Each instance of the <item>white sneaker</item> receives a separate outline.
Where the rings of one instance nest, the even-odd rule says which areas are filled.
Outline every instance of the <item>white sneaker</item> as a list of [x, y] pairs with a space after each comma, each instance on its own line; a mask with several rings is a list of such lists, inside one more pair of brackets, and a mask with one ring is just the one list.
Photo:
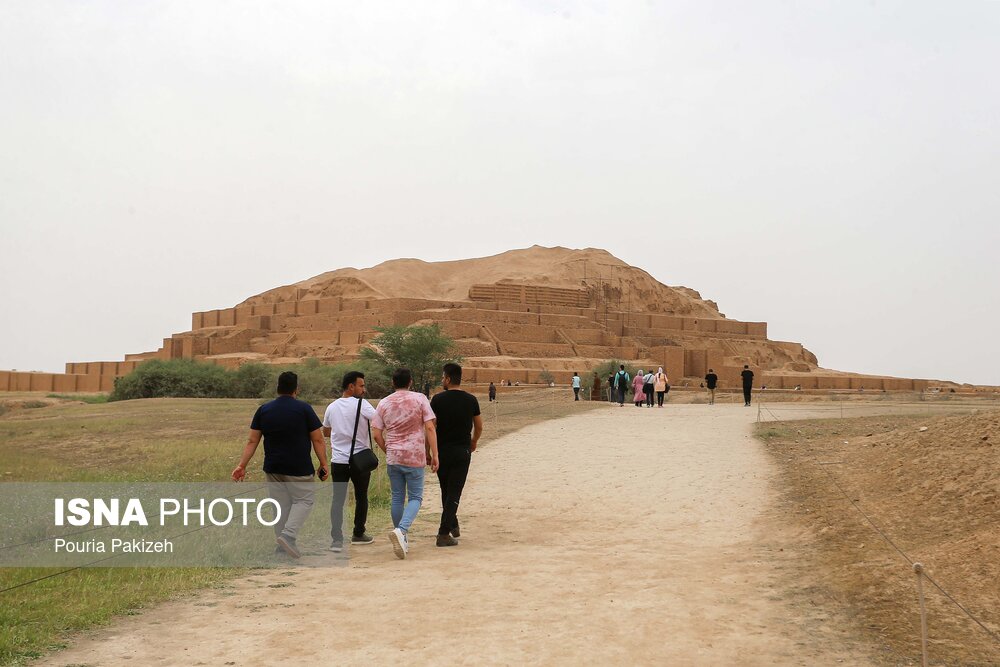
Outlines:
[[408, 551], [408, 547], [406, 534], [398, 528], [394, 528], [389, 534], [389, 538], [395, 554], [398, 559], [405, 559]]

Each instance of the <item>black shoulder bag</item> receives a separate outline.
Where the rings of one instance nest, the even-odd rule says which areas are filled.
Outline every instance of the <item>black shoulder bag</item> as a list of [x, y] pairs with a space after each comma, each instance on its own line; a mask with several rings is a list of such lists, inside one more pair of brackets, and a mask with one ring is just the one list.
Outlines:
[[353, 466], [361, 472], [370, 472], [375, 470], [378, 466], [378, 459], [372, 448], [371, 436], [369, 436], [370, 443], [368, 449], [361, 449], [355, 456], [355, 447], [361, 414], [363, 398], [358, 397], [358, 403], [356, 417], [348, 463], [349, 466]]

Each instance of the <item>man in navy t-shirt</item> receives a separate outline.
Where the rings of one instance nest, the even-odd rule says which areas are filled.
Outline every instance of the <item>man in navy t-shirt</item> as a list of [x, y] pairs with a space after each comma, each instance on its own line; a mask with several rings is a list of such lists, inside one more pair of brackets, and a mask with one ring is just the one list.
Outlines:
[[310, 451], [315, 451], [320, 463], [319, 476], [322, 481], [326, 479], [328, 470], [322, 424], [310, 404], [297, 399], [297, 374], [287, 371], [278, 376], [277, 398], [260, 406], [253, 417], [249, 437], [239, 464], [232, 473], [233, 481], [242, 481], [246, 474], [246, 466], [254, 455], [262, 437], [264, 441], [264, 470], [268, 485], [269, 496], [277, 501], [281, 510], [279, 519], [274, 527], [278, 549], [297, 559], [301, 555], [296, 544], [296, 536], [312, 508], [315, 494], [313, 476], [315, 472]]

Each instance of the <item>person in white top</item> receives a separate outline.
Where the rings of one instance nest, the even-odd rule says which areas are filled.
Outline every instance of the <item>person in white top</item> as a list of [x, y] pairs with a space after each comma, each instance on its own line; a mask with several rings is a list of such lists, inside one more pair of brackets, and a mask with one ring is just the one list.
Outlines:
[[351, 545], [371, 544], [375, 539], [365, 531], [368, 509], [368, 489], [372, 472], [360, 470], [349, 462], [352, 439], [356, 430], [354, 453], [371, 448], [369, 423], [376, 413], [375, 409], [365, 398], [365, 375], [358, 371], [349, 371], [342, 380], [343, 395], [327, 407], [322, 422], [323, 434], [331, 439], [331, 477], [334, 484], [334, 489], [330, 512], [331, 526], [331, 551], [340, 552], [343, 547], [343, 520], [348, 480], [354, 485], [355, 501], [354, 526]]

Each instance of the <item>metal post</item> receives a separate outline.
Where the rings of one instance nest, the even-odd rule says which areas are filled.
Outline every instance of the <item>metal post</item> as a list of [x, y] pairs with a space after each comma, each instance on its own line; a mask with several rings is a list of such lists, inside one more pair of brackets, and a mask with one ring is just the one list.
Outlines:
[[921, 563], [913, 563], [913, 569], [917, 578], [917, 584], [920, 607], [921, 625], [922, 667], [928, 667], [927, 636], [927, 624], [925, 603], [925, 599], [923, 589], [923, 567]]

